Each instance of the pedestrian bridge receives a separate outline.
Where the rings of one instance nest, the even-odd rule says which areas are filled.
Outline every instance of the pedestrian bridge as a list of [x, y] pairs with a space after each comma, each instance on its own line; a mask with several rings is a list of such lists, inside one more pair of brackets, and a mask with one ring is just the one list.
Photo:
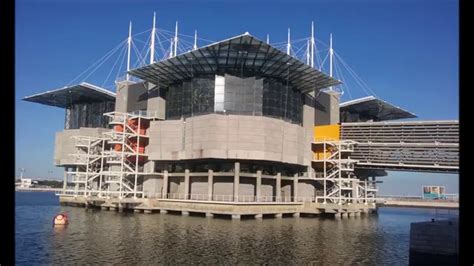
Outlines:
[[398, 122], [367, 122], [345, 123], [341, 123], [341, 139], [353, 140], [358, 142], [351, 155], [351, 159], [359, 160], [355, 169], [370, 169], [412, 171], [459, 173], [459, 122], [456, 120], [448, 120], [446, 121], [420, 121]]

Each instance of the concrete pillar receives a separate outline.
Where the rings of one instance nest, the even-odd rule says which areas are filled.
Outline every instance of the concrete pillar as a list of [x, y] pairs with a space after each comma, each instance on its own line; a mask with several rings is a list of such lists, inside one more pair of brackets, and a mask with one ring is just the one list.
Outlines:
[[341, 219], [342, 217], [341, 213], [335, 213], [334, 218], [337, 219]]
[[[234, 171], [234, 201], [237, 202], [238, 200], [239, 191], [239, 187], [240, 179], [239, 181], [240, 173], [240, 164], [239, 162], [235, 162]], [[240, 220], [240, 215], [239, 218]]]
[[361, 215], [361, 213], [359, 212], [355, 212], [354, 215], [354, 217], [360, 217]]
[[357, 203], [359, 198], [358, 187], [358, 180], [355, 180], [351, 182], [352, 184], [352, 195], [353, 199], [352, 201], [353, 203]]
[[262, 176], [262, 171], [260, 170], [257, 171], [256, 184], [256, 202], [261, 201], [261, 192]]
[[298, 192], [298, 174], [296, 174], [294, 175], [293, 184], [293, 201], [296, 202], [297, 202]]
[[189, 216], [189, 212], [185, 211], [183, 211], [181, 212], [182, 216]]
[[211, 219], [214, 215], [211, 213], [206, 213], [206, 215], [205, 213], [206, 217], [211, 217]]
[[348, 213], [346, 212], [342, 213], [341, 214], [341, 218], [348, 218]]
[[282, 173], [278, 172], [276, 178], [276, 200], [274, 201], [281, 201], [281, 174]]
[[190, 173], [189, 169], [185, 169], [184, 184], [185, 188], [184, 192], [185, 196], [184, 194], [184, 199], [188, 199], [190, 198], [189, 196], [190, 182], [189, 178], [190, 179], [189, 173]]
[[210, 201], [212, 200], [213, 192], [213, 170], [209, 169], [208, 172], [208, 200]]
[[160, 210], [160, 213], [166, 214], [169, 212], [166, 210]]
[[233, 219], [237, 220], [240, 220], [241, 219], [241, 215], [239, 214], [232, 214], [232, 219], [235, 220]]
[[168, 186], [168, 172], [169, 171], [165, 170], [163, 172], [163, 179], [162, 194], [162, 198], [167, 198]]
[[255, 217], [255, 219], [263, 219], [263, 214], [256, 214]]
[[300, 217], [300, 213], [295, 213], [294, 212], [293, 217]]
[[277, 213], [276, 215], [275, 213], [275, 218], [282, 218], [282, 213]]
[[63, 184], [63, 190], [66, 190], [67, 186], [67, 175], [68, 167], [65, 167], [64, 175]]

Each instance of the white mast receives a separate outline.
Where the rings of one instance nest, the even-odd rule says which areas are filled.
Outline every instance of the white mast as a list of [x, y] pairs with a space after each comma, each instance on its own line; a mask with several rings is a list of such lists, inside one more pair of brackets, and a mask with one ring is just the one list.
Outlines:
[[[309, 65], [310, 65], [310, 40], [307, 41], [306, 57], [306, 64]], [[312, 53], [311, 55], [311, 60], [312, 58]]]
[[290, 43], [290, 28], [288, 28], [288, 37], [287, 50], [287, 54], [290, 55], [291, 44]]
[[314, 23], [312, 20], [311, 29], [311, 67], [314, 68], [314, 58], [315, 48], [314, 31]]
[[[332, 39], [332, 32], [330, 35], [330, 46], [329, 50], [330, 56], [330, 77], [333, 77], [333, 56]], [[331, 85], [330, 90], [334, 89], [333, 88]]]
[[150, 64], [153, 64], [154, 62], [155, 43], [155, 35], [156, 27], [155, 29], [156, 17], [156, 12], [154, 12], [153, 21], [153, 26], [151, 35], [150, 52]]
[[195, 30], [194, 43], [193, 50], [196, 50], [197, 48], [197, 30]]
[[174, 42], [174, 52], [173, 56], [177, 56], [177, 52], [178, 38], [178, 21], [176, 21], [175, 33]]
[[269, 44], [269, 34], [267, 34], [267, 36], [266, 43]]
[[128, 47], [127, 64], [127, 69], [126, 80], [129, 81], [130, 77], [129, 73], [128, 73], [130, 70], [130, 62], [131, 46], [131, 42], [132, 38], [131, 37], [132, 27], [132, 23], [130, 20], [129, 30], [128, 43]]
[[330, 46], [329, 50], [330, 58], [329, 57], [330, 61], [330, 77], [334, 76], [333, 75], [333, 56], [332, 39], [332, 34], [330, 34]]

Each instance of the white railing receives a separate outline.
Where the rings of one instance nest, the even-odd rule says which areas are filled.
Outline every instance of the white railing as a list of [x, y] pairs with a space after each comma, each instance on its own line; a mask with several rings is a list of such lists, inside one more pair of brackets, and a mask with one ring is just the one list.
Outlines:
[[441, 202], [452, 201], [456, 202], [459, 201], [459, 194], [445, 194], [443, 195], [447, 198], [445, 199], [437, 199], [423, 198], [422, 196], [416, 195], [381, 195], [377, 197], [383, 200], [402, 201], [439, 201]]

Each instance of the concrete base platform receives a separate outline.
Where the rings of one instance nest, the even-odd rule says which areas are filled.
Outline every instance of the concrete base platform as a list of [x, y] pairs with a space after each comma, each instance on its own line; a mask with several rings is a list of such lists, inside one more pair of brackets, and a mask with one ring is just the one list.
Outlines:
[[[104, 201], [93, 201], [89, 198], [85, 199], [64, 196], [60, 196], [60, 204], [65, 205], [84, 206], [86, 201], [92, 207], [99, 207], [104, 210], [115, 211], [119, 211], [132, 210], [137, 213], [142, 212], [147, 214], [154, 213], [161, 213], [165, 214], [170, 211], [179, 213], [183, 216], [187, 216], [191, 213], [201, 214], [206, 217], [225, 216], [236, 220], [240, 220], [242, 216], [258, 219], [265, 217], [281, 218], [286, 217], [315, 216], [324, 215], [338, 219], [352, 217], [358, 217], [362, 213], [367, 213], [375, 211], [376, 207], [372, 205], [356, 204], [342, 205], [326, 203], [326, 204], [310, 202], [231, 202], [209, 201], [187, 200], [163, 199], [123, 199], [123, 202], [117, 199]], [[95, 206], [96, 203], [101, 205]]]

